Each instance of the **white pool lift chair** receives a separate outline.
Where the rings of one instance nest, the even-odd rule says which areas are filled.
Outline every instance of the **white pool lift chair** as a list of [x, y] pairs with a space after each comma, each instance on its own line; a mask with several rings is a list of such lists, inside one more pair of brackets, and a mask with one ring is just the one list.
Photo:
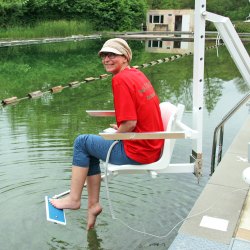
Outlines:
[[[171, 157], [173, 152], [174, 146], [176, 139], [197, 139], [198, 135], [198, 132], [193, 130], [182, 123], [181, 120], [184, 112], [185, 106], [180, 104], [177, 107], [169, 102], [164, 102], [160, 104], [161, 113], [164, 127], [164, 132], [158, 132], [136, 133], [132, 132], [128, 133], [99, 133], [103, 138], [107, 140], [125, 140], [148, 139], [165, 139], [164, 144], [162, 149], [162, 153], [158, 161], [150, 164], [136, 165], [120, 165], [108, 164], [108, 180], [112, 179], [119, 174], [142, 174], [151, 173], [152, 178], [156, 178], [158, 173], [196, 173], [197, 171], [195, 163], [177, 164], [170, 164]], [[110, 111], [85, 111], [91, 116], [115, 116], [115, 111], [108, 110]], [[103, 181], [106, 176], [102, 176]], [[177, 130], [182, 129], [182, 132]]]
[[[134, 133], [135, 132], [125, 133], [117, 133], [113, 132], [107, 133], [99, 133], [105, 140], [125, 140], [148, 139], [165, 139], [162, 149], [162, 153], [158, 161], [150, 164], [134, 165], [116, 165], [108, 163], [107, 168], [107, 172], [101, 176], [103, 182], [107, 176], [107, 182], [120, 174], [151, 174], [151, 178], [156, 178], [159, 173], [194, 173], [198, 180], [201, 176], [203, 171], [202, 167], [203, 161], [202, 159], [196, 159], [190, 154], [190, 163], [178, 164], [170, 164], [171, 159], [176, 139], [197, 139], [199, 135], [198, 131], [193, 130], [181, 122], [185, 107], [185, 106], [179, 103], [177, 107], [169, 102], [164, 102], [160, 104], [162, 118], [164, 127], [164, 131], [160, 132]], [[91, 116], [96, 117], [111, 116], [115, 116], [115, 110], [109, 110], [104, 111], [96, 110], [87, 110], [86, 112]], [[55, 196], [52, 198], [58, 198], [67, 194], [71, 191], [69, 190], [65, 192]]]

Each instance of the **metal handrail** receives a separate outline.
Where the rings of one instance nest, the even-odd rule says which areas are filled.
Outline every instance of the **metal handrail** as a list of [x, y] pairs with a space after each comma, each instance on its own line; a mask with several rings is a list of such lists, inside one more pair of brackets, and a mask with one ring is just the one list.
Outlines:
[[222, 120], [216, 127], [214, 131], [213, 143], [212, 147], [211, 166], [211, 174], [213, 174], [215, 169], [215, 158], [217, 142], [218, 131], [220, 128], [220, 134], [219, 149], [218, 156], [217, 165], [220, 163], [222, 154], [223, 139], [224, 131], [224, 125], [229, 118], [247, 101], [250, 97], [250, 90], [227, 114]]

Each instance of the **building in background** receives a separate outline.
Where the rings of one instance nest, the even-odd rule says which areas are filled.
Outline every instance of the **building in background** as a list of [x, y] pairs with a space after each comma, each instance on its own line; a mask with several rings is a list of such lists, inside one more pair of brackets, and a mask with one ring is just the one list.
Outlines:
[[[185, 10], [148, 10], [147, 17], [146, 25], [147, 27], [147, 31], [173, 31], [194, 32], [194, 10], [189, 9], [189, 10], [183, 9]], [[146, 51], [150, 52], [163, 53], [172, 53], [181, 54], [190, 52], [194, 50], [193, 42], [179, 41], [161, 41], [161, 39], [153, 39], [146, 42]], [[191, 36], [188, 34], [182, 34], [176, 36], [185, 38]], [[174, 36], [174, 34], [169, 34], [169, 36]]]
[[193, 32], [194, 30], [194, 10], [190, 9], [185, 9], [181, 10], [148, 10], [146, 23], [147, 27], [147, 31], [184, 31]]

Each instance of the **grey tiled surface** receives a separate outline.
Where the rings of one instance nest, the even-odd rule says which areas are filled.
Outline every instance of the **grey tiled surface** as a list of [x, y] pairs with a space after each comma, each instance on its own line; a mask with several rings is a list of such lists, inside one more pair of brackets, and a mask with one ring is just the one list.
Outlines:
[[179, 233], [171, 245], [168, 249], [169, 250], [249, 250], [250, 248], [250, 242], [233, 238], [231, 241], [230, 245], [220, 243], [204, 239], [197, 237]]
[[229, 248], [227, 249], [230, 250], [249, 250], [250, 248], [250, 242], [242, 240], [236, 239], [232, 239], [232, 241]]
[[223, 244], [208, 240], [197, 237], [179, 233], [172, 244], [168, 250], [228, 250], [228, 245]]

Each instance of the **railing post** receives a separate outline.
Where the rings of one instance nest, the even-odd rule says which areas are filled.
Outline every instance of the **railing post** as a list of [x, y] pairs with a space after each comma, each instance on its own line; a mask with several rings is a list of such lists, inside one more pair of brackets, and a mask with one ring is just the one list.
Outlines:
[[215, 157], [216, 153], [217, 139], [218, 132], [217, 127], [214, 132], [213, 143], [212, 148], [211, 163], [211, 176], [214, 172], [215, 168]]
[[220, 163], [222, 156], [223, 140], [224, 130], [224, 124], [223, 124], [220, 129], [220, 134], [219, 145], [218, 156], [217, 161], [217, 165]]

